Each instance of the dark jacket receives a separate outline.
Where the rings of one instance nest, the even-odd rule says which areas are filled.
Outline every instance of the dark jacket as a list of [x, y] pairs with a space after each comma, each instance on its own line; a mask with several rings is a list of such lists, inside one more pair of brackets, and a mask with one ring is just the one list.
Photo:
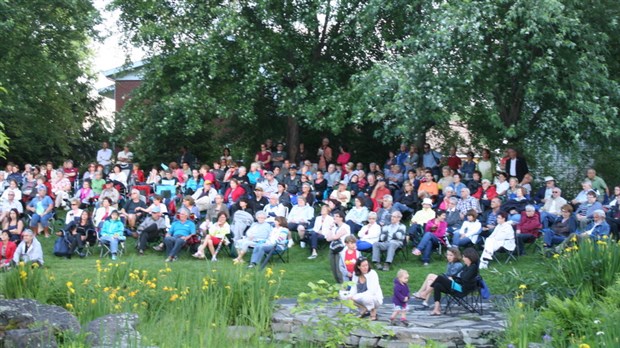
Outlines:
[[510, 174], [511, 163], [512, 161], [516, 161], [516, 176], [520, 183], [522, 181], [525, 174], [529, 172], [528, 166], [526, 161], [525, 158], [521, 157], [517, 157], [513, 160], [514, 159], [508, 159], [506, 162], [505, 172]]
[[473, 263], [468, 266], [464, 266], [463, 268], [455, 278], [454, 276], [454, 281], [458, 283], [462, 286], [463, 293], [465, 293], [475, 290], [477, 286], [478, 267], [478, 263]]

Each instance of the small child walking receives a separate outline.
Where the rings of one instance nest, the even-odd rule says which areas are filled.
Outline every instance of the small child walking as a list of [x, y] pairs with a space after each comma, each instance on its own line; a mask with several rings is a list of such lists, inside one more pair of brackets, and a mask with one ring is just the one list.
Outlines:
[[408, 285], [409, 275], [407, 271], [403, 269], [401, 269], [397, 272], [397, 276], [394, 280], [394, 284], [393, 295], [392, 301], [394, 306], [394, 311], [390, 318], [390, 325], [397, 325], [396, 316], [400, 314], [400, 322], [402, 326], [407, 327], [409, 326], [409, 322], [407, 321], [406, 314], [408, 307], [408, 303], [410, 292]]

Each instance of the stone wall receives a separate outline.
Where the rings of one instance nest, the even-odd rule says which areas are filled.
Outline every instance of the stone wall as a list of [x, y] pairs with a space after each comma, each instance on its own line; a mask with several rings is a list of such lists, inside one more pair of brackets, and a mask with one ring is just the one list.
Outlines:
[[[489, 304], [484, 303], [484, 315], [473, 314], [463, 311], [455, 311], [453, 315], [429, 316], [429, 309], [415, 308], [408, 313], [408, 320], [410, 324], [408, 327], [390, 325], [389, 318], [392, 309], [392, 305], [383, 305], [378, 312], [379, 322], [384, 325], [384, 330], [379, 334], [375, 334], [362, 330], [353, 331], [348, 338], [347, 345], [353, 347], [386, 347], [395, 348], [416, 345], [424, 346], [431, 341], [447, 347], [464, 347], [469, 344], [475, 347], [495, 347], [495, 338], [504, 331], [506, 323], [505, 318]], [[294, 303], [281, 302], [272, 319], [272, 328], [275, 340], [285, 342], [308, 341], [323, 342], [327, 338], [318, 336], [312, 329], [317, 320], [315, 313], [290, 313], [295, 306]], [[330, 317], [334, 317], [335, 309], [322, 312]]]

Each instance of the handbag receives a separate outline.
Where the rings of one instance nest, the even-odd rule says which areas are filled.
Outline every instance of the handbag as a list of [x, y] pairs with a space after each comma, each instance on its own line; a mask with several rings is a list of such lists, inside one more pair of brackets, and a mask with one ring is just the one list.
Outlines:
[[344, 244], [341, 239], [335, 239], [337, 240], [333, 240], [330, 244], [330, 249], [333, 253], [337, 253], [341, 252], [344, 248]]

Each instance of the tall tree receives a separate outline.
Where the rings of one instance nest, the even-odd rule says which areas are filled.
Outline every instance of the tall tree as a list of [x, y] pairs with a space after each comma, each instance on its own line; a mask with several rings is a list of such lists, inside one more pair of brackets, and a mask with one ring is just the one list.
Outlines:
[[84, 125], [99, 122], [95, 117], [97, 100], [90, 96], [92, 89], [87, 68], [87, 44], [96, 34], [93, 29], [99, 18], [98, 12], [89, 0], [31, 0], [27, 1], [0, 1], [0, 84], [8, 92], [0, 94], [0, 113], [6, 134], [11, 140], [8, 158], [20, 162], [34, 162], [49, 159], [58, 160], [66, 156], [81, 157], [80, 146], [86, 140], [82, 138]]
[[[391, 55], [382, 63], [356, 77], [357, 85], [351, 100], [357, 115], [401, 127], [386, 127], [387, 134], [400, 135], [412, 128], [424, 128], [453, 119], [465, 122], [476, 139], [491, 145], [500, 145], [503, 140], [526, 145], [538, 144], [542, 141], [560, 146], [574, 146], [579, 139], [591, 141], [608, 138], [618, 128], [617, 115], [619, 92], [617, 69], [610, 75], [610, 64], [617, 65], [617, 57], [611, 53], [618, 51], [618, 27], [620, 4], [616, 1], [562, 1], [472, 0], [456, 1], [425, 2], [421, 10], [425, 14], [411, 31], [418, 34], [395, 44], [403, 50]], [[591, 8], [610, 17], [596, 18], [587, 12]]]
[[[174, 123], [178, 128], [167, 130], [166, 134], [173, 132], [177, 138], [210, 129], [214, 119], [226, 118], [238, 129], [250, 124], [256, 125], [240, 131], [252, 132], [251, 144], [263, 140], [274, 126], [286, 129], [292, 157], [299, 138], [299, 127], [338, 133], [352, 120], [346, 97], [351, 76], [370, 67], [385, 56], [386, 42], [401, 39], [406, 35], [405, 20], [416, 20], [411, 2], [397, 1], [387, 4], [378, 0], [320, 0], [298, 1], [265, 0], [236, 2], [187, 0], [182, 1], [160, 0], [145, 1], [115, 0], [112, 7], [121, 10], [121, 22], [133, 43], [151, 52], [150, 63], [143, 86], [130, 103], [124, 117], [130, 123], [129, 132], [135, 132], [140, 124], [151, 121], [158, 130]], [[170, 110], [155, 118], [156, 110]]]

